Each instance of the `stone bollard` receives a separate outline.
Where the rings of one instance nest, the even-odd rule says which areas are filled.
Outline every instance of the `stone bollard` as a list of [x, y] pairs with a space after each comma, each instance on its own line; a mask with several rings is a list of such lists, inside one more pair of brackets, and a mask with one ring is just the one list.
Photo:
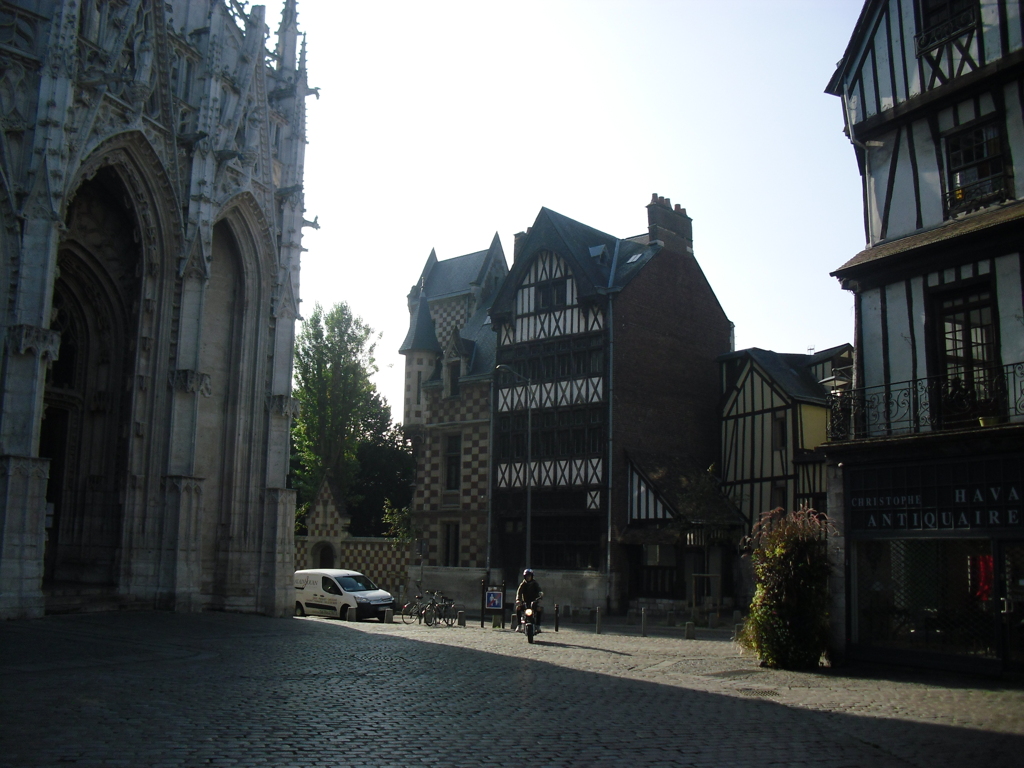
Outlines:
[[384, 615], [384, 623], [389, 624], [394, 623], [394, 613], [393, 609], [386, 609]]
[[646, 608], [641, 608], [641, 637], [647, 637], [647, 612]]
[[466, 627], [466, 620], [465, 611], [457, 611], [457, 625], [461, 627]]
[[501, 629], [501, 617], [497, 614], [492, 614], [492, 629]]
[[601, 634], [601, 616], [600, 607], [595, 608], [595, 630], [596, 634]]
[[684, 639], [695, 639], [695, 626], [694, 622], [690, 621], [685, 623]]
[[744, 625], [743, 623], [737, 623], [734, 627], [734, 634], [732, 638], [733, 642], [738, 642], [742, 633]]

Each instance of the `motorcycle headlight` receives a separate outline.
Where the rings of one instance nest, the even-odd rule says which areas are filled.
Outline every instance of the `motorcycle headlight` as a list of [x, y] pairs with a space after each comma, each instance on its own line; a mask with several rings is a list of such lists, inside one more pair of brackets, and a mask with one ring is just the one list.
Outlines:
[[525, 614], [527, 616], [532, 616], [533, 614], [533, 610], [531, 609], [526, 609]]

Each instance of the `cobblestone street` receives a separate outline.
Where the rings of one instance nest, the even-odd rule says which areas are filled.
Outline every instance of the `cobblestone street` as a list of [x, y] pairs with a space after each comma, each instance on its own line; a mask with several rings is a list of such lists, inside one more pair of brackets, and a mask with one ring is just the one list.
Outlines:
[[1024, 690], [1010, 683], [870, 666], [808, 674], [761, 670], [720, 632], [686, 642], [678, 634], [641, 638], [635, 627], [614, 627], [601, 636], [578, 624], [543, 633], [531, 647], [523, 636], [478, 626], [443, 628], [217, 614], [179, 615], [155, 612], [60, 616], [0, 623], [0, 766], [411, 766], [858, 766], [1019, 766], [1024, 752]]

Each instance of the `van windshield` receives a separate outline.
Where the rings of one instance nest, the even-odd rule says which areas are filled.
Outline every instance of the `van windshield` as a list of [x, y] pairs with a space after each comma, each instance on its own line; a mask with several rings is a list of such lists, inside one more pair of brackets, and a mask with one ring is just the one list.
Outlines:
[[342, 588], [346, 591], [351, 592], [358, 592], [379, 589], [370, 579], [361, 574], [352, 576], [343, 576], [338, 579]]

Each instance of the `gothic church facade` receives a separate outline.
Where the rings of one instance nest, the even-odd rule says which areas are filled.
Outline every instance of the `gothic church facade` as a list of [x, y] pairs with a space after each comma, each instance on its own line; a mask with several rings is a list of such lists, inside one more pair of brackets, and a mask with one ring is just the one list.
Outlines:
[[267, 51], [265, 8], [215, 0], [25, 0], [0, 3], [0, 287], [3, 291], [3, 362], [0, 371], [0, 617], [33, 616], [96, 604], [193, 610], [220, 609], [283, 615], [291, 609], [294, 493], [286, 488], [289, 428], [296, 407], [290, 393], [303, 217], [304, 98], [309, 94], [294, 0], [286, 0], [275, 52]]

